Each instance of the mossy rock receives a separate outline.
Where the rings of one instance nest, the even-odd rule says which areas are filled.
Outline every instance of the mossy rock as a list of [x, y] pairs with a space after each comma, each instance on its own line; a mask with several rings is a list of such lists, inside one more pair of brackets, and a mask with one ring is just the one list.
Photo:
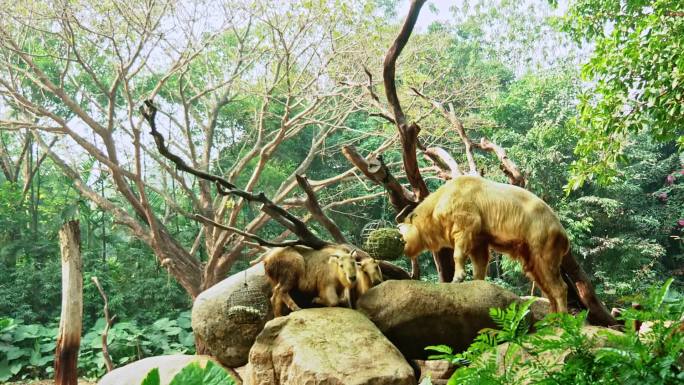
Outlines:
[[379, 228], [370, 232], [364, 244], [363, 249], [373, 258], [381, 260], [394, 260], [399, 258], [403, 255], [404, 245], [403, 239], [397, 228]]

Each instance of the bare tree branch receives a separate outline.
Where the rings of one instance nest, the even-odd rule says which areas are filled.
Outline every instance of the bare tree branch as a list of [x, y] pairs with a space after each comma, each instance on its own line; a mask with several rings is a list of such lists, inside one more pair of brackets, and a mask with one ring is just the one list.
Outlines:
[[325, 214], [319, 203], [311, 186], [307, 178], [301, 175], [297, 175], [296, 178], [299, 185], [304, 191], [307, 196], [305, 203], [305, 205], [314, 218], [326, 228], [336, 242], [341, 243], [349, 243], [338, 226], [327, 216]]

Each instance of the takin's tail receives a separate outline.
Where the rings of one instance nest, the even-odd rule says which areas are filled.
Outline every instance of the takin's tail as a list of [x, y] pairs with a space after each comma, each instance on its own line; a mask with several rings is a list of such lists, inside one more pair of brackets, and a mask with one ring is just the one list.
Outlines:
[[[571, 251], [568, 251], [563, 258], [561, 269], [562, 273], [568, 277], [574, 288], [580, 301], [588, 309], [588, 320], [592, 325], [603, 326], [614, 326], [620, 324], [611, 314], [603, 303], [597, 297], [593, 286], [587, 274], [572, 255]], [[568, 289], [573, 290], [573, 288]]]

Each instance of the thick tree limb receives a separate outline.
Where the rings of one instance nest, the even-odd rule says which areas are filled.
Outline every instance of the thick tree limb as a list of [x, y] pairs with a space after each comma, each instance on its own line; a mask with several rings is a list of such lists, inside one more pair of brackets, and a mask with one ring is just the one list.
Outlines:
[[140, 112], [150, 126], [152, 135], [156, 144], [158, 151], [165, 157], [175, 164], [178, 169], [189, 173], [198, 177], [212, 182], [221, 184], [224, 188], [232, 189], [236, 186], [226, 179], [219, 176], [196, 169], [190, 166], [180, 157], [170, 152], [162, 135], [157, 131], [156, 124], [156, 117], [157, 109], [151, 100], [146, 100], [140, 108]]
[[383, 65], [383, 79], [387, 100], [392, 109], [396, 126], [399, 130], [403, 151], [403, 159], [405, 171], [408, 179], [419, 202], [429, 195], [429, 191], [421, 175], [418, 165], [416, 151], [417, 140], [420, 127], [415, 123], [408, 124], [405, 116], [402, 110], [396, 89], [395, 80], [395, 75], [396, 61], [409, 39], [421, 9], [426, 0], [412, 0], [408, 14], [400, 31], [394, 42], [387, 52]]
[[448, 180], [452, 179], [463, 174], [458, 164], [447, 151], [440, 147], [431, 147], [423, 150], [423, 154], [438, 167], [439, 171], [438, 176], [443, 179]]
[[408, 206], [413, 207], [417, 204], [414, 195], [396, 180], [387, 167], [380, 156], [370, 160], [367, 160], [356, 151], [355, 147], [351, 146], [344, 146], [342, 150], [343, 155], [367, 177], [375, 183], [383, 186], [389, 194], [389, 199], [391, 204], [397, 212]]
[[520, 171], [516, 164], [508, 157], [506, 151], [500, 146], [492, 142], [485, 138], [481, 138], [480, 142], [478, 146], [481, 149], [485, 151], [494, 152], [501, 163], [500, 168], [507, 176], [511, 184], [521, 187], [525, 187], [526, 183], [525, 177]]

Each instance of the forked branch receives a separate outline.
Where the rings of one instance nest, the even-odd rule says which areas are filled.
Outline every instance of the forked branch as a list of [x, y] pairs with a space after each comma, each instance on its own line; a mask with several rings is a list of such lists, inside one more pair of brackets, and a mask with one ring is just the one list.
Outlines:
[[255, 240], [259, 246], [272, 247], [282, 247], [302, 245], [308, 245], [301, 240], [295, 240], [279, 242], [275, 242], [269, 241], [255, 234], [243, 231], [235, 227], [230, 226], [219, 223], [204, 216], [197, 214], [194, 217], [197, 221], [229, 231], [243, 236]]

